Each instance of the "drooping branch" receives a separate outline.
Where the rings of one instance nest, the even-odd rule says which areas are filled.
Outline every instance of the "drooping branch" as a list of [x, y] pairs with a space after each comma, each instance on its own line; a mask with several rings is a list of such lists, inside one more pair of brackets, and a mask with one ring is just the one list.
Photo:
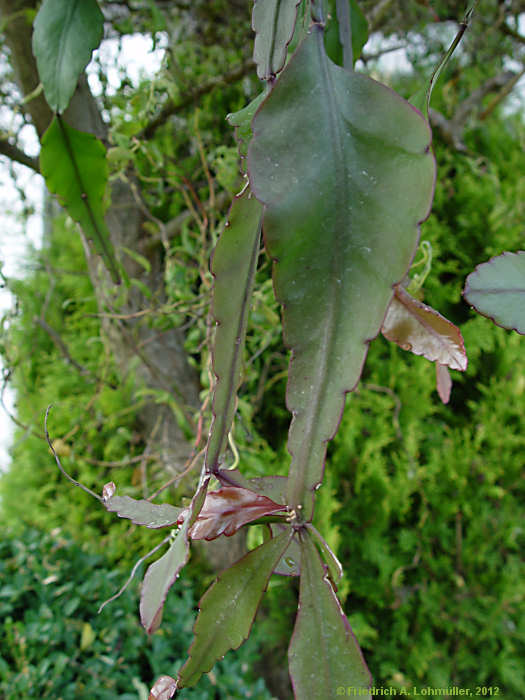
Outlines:
[[39, 163], [38, 158], [29, 155], [17, 146], [10, 143], [8, 139], [2, 136], [0, 139], [0, 154], [10, 159], [11, 161], [19, 163], [31, 169], [36, 173], [40, 173]]
[[393, 0], [381, 0], [375, 4], [372, 10], [367, 14], [367, 18], [369, 26], [370, 33], [378, 29], [392, 4]]
[[229, 72], [221, 76], [214, 78], [186, 94], [179, 102], [166, 104], [160, 112], [138, 135], [138, 139], [150, 139], [158, 128], [165, 124], [168, 119], [175, 114], [185, 109], [198, 101], [205, 95], [211, 92], [215, 89], [236, 82], [245, 76], [253, 70], [253, 60], [251, 57], [246, 59], [238, 66]]
[[505, 21], [501, 25], [501, 29], [503, 33], [511, 37], [520, 43], [525, 44], [525, 36], [521, 34], [517, 31], [507, 25]]
[[482, 100], [489, 94], [498, 91], [506, 85], [509, 81], [513, 81], [516, 75], [514, 71], [505, 71], [487, 80], [478, 88], [471, 93], [459, 106], [454, 115], [453, 120], [454, 124], [463, 128], [471, 114], [477, 110], [481, 104]]
[[520, 72], [515, 74], [501, 89], [494, 97], [486, 108], [482, 112], [479, 116], [480, 120], [485, 120], [504, 99], [508, 96], [525, 73], [525, 67]]
[[488, 94], [504, 92], [498, 103], [508, 94], [519, 78], [520, 74], [512, 71], [506, 71], [487, 80], [467, 97], [459, 106], [452, 118], [448, 119], [440, 112], [434, 109], [429, 110], [430, 121], [434, 129], [438, 131], [445, 142], [461, 152], [466, 152], [467, 148], [463, 142], [463, 136], [466, 124], [471, 115], [480, 109], [483, 100]]
[[[147, 243], [148, 249], [152, 248], [159, 244], [163, 241], [163, 237], [168, 241], [178, 235], [186, 223], [193, 219], [195, 215], [190, 209], [186, 209], [165, 224], [162, 232], [151, 236]], [[227, 191], [221, 191], [215, 198], [215, 210], [221, 210], [232, 198], [231, 194]]]

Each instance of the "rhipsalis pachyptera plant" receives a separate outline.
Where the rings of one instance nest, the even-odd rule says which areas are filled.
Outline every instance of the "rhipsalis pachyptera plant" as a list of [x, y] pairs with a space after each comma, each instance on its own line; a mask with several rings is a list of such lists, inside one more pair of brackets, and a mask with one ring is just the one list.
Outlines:
[[[185, 509], [117, 495], [113, 483], [105, 485], [101, 502], [110, 511], [145, 527], [174, 529], [164, 541], [170, 548], [145, 572], [140, 605], [141, 621], [150, 634], [159, 627], [165, 598], [187, 560], [191, 540], [233, 535], [242, 525], [265, 523], [266, 540], [219, 576], [202, 599], [187, 660], [176, 678], [162, 676], [151, 691], [151, 698], [170, 698], [178, 688], [191, 687], [230, 649], [238, 647], [246, 639], [271, 575], [299, 576], [299, 608], [289, 650], [289, 669], [296, 698], [307, 700], [331, 698], [339, 688], [360, 687], [364, 698], [373, 681], [337, 597], [337, 587], [343, 568], [313, 524], [316, 491], [323, 480], [327, 445], [336, 433], [347, 394], [357, 387], [370, 342], [382, 331], [387, 338], [436, 363], [439, 393], [446, 401], [450, 390], [447, 367], [464, 371], [467, 364], [461, 334], [451, 323], [417, 299], [418, 280], [407, 275], [418, 246], [419, 224], [428, 216], [433, 196], [435, 169], [428, 118], [428, 95], [421, 112], [385, 86], [353, 70], [367, 37], [366, 21], [355, 0], [256, 0], [253, 7], [254, 59], [262, 85], [260, 95], [244, 109], [228, 116], [237, 136], [244, 186], [235, 197], [212, 259], [214, 337], [212, 419], [198, 489]], [[94, 136], [72, 129], [65, 114], [79, 77], [102, 35], [102, 16], [96, 0], [45, 0], [35, 21], [34, 49], [46, 98], [56, 117], [42, 138], [41, 167], [49, 189], [56, 194], [108, 269], [107, 286], [131, 283], [110, 244], [105, 223], [107, 171], [104, 145]], [[254, 282], [262, 246], [272, 262], [275, 295], [282, 308], [284, 343], [291, 353], [286, 400], [291, 419], [287, 446], [291, 459], [287, 477], [270, 475], [255, 479], [244, 477], [242, 453], [235, 469], [226, 468], [223, 461], [236, 411], [237, 392], [242, 378], [244, 344]]]

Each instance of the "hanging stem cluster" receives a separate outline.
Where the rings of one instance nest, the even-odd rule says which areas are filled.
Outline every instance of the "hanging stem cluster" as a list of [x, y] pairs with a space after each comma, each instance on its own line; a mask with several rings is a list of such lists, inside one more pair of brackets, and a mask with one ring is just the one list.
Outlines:
[[[220, 575], [202, 599], [188, 658], [175, 680], [165, 675], [153, 687], [150, 697], [171, 697], [178, 688], [193, 686], [229, 649], [236, 648], [247, 638], [262, 596], [273, 573], [300, 576], [299, 609], [289, 650], [290, 674], [297, 699], [325, 698], [341, 687], [371, 688], [371, 676], [336, 595], [343, 568], [313, 524], [315, 493], [323, 481], [327, 445], [337, 431], [346, 395], [357, 387], [370, 342], [382, 329], [393, 341], [439, 364], [465, 369], [463, 342], [437, 313], [412, 299], [402, 286], [418, 245], [419, 224], [430, 213], [436, 168], [430, 149], [431, 134], [427, 120], [392, 90], [352, 70], [367, 37], [366, 22], [355, 0], [336, 0], [327, 3], [304, 0], [255, 0], [252, 21], [255, 36], [254, 60], [264, 89], [252, 103], [228, 119], [235, 126], [245, 183], [241, 193], [235, 197], [212, 261], [214, 284], [212, 312], [216, 325], [213, 353], [213, 416], [199, 484], [190, 505], [184, 509], [118, 496], [113, 484], [106, 485], [102, 502], [108, 510], [150, 528], [174, 528], [166, 553], [148, 568], [142, 588], [140, 609], [143, 626], [151, 634], [160, 625], [165, 597], [188, 558], [190, 540], [230, 536], [245, 524], [266, 523], [266, 541]], [[104, 147], [96, 138], [69, 128], [59, 115], [69, 102], [78, 78], [100, 40], [102, 16], [95, 0], [84, 0], [81, 17], [65, 0], [45, 0], [35, 22], [35, 50], [46, 98], [57, 116], [42, 139], [41, 167], [48, 185], [97, 246], [116, 282], [122, 283], [106, 231], [103, 202], [107, 176]], [[261, 241], [273, 263], [274, 292], [283, 309], [284, 341], [291, 352], [286, 403], [292, 416], [288, 444], [291, 461], [288, 477], [245, 478], [241, 468], [227, 471], [222, 464], [236, 410], [237, 394], [242, 378], [243, 349]], [[70, 47], [83, 32], [82, 50], [72, 65], [61, 65], [64, 44]], [[330, 31], [337, 37], [335, 49], [330, 43]], [[220, 488], [209, 490], [213, 479]]]

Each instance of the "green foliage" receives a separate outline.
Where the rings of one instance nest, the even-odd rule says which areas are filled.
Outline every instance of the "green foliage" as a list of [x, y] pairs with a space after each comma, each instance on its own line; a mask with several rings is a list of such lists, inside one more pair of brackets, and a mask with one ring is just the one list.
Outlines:
[[[188, 581], [180, 581], [172, 591], [165, 609], [166, 629], [148, 638], [138, 622], [136, 594], [130, 590], [97, 616], [96, 612], [100, 602], [112, 593], [122, 574], [109, 568], [108, 562], [101, 556], [80, 548], [56, 530], [48, 534], [33, 530], [26, 530], [15, 537], [8, 531], [0, 543], [0, 612], [3, 622], [3, 633], [0, 638], [0, 693], [5, 700], [16, 700], [22, 697], [61, 698], [65, 700], [88, 697], [98, 700], [143, 700], [157, 675], [176, 671], [183, 661], [194, 618], [194, 595]], [[179, 697], [197, 700], [254, 698], [258, 700], [271, 700], [262, 680], [254, 678], [251, 671], [258, 654], [258, 643], [252, 638], [239, 652], [231, 653], [193, 689], [181, 691]]]

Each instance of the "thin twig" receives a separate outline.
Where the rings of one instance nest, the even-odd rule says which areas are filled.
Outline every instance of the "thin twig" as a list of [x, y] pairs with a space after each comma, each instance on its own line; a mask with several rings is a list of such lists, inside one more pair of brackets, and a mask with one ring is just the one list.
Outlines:
[[47, 422], [49, 413], [52, 406], [49, 405], [46, 410], [44, 424], [45, 434], [46, 440], [60, 470], [63, 475], [76, 486], [80, 488], [84, 491], [104, 504], [103, 498], [87, 487], [74, 479], [67, 473], [63, 467], [50, 439], [47, 427]]
[[507, 25], [505, 21], [501, 25], [501, 29], [504, 34], [506, 34], [522, 44], [525, 44], [525, 36], [521, 34]]
[[15, 425], [25, 431], [26, 435], [15, 443], [18, 444], [21, 442], [30, 434], [42, 440], [46, 440], [45, 435], [34, 430], [34, 429], [31, 425], [27, 425], [23, 423], [14, 416], [7, 407], [4, 400], [4, 393], [11, 375], [11, 371], [4, 368], [2, 383], [2, 387], [0, 391], [0, 404], [8, 417]]
[[508, 96], [515, 86], [525, 73], [525, 67], [520, 72], [516, 74], [511, 78], [509, 80], [495, 96], [490, 102], [489, 104], [482, 112], [479, 116], [479, 120], [484, 120], [489, 117], [498, 105]]
[[428, 115], [430, 107], [430, 101], [433, 90], [442, 72], [448, 63], [452, 55], [459, 44], [468, 28], [473, 15], [476, 8], [479, 3], [479, 0], [473, 0], [468, 7], [463, 19], [459, 24], [459, 29], [452, 43], [432, 73], [426, 95], [426, 114]]
[[[168, 241], [178, 235], [186, 223], [193, 218], [193, 214], [189, 209], [182, 212], [165, 224], [165, 231]], [[215, 197], [215, 208], [220, 209], [230, 202], [232, 198], [230, 193], [226, 191], [222, 191]], [[153, 247], [161, 241], [161, 237], [159, 234], [148, 239], [146, 243], [146, 247]], [[211, 203], [208, 203], [207, 208], [211, 209]]]
[[137, 561], [134, 566], [125, 584], [120, 588], [118, 592], [102, 603], [98, 610], [98, 615], [103, 610], [105, 606], [119, 597], [127, 588], [133, 579], [140, 565], [147, 559], [154, 554], [169, 541], [172, 536], [171, 533], [166, 537], [155, 547]]
[[206, 449], [203, 449], [195, 455], [191, 460], [188, 465], [186, 469], [172, 478], [145, 500], [152, 501], [161, 493], [167, 488], [175, 483], [188, 474], [194, 467], [197, 461], [204, 453]]
[[215, 227], [215, 192], [214, 181], [209, 170], [203, 145], [198, 124], [198, 118], [199, 112], [196, 110], [194, 121], [194, 125], [198, 148], [201, 161], [209, 187], [209, 208], [210, 212], [209, 221], [209, 225], [212, 232]]
[[147, 460], [153, 461], [161, 459], [159, 453], [153, 453], [147, 454], [143, 453], [143, 454], [132, 457], [119, 461], [108, 461], [82, 456], [82, 460], [91, 465], [112, 468], [122, 468]]

